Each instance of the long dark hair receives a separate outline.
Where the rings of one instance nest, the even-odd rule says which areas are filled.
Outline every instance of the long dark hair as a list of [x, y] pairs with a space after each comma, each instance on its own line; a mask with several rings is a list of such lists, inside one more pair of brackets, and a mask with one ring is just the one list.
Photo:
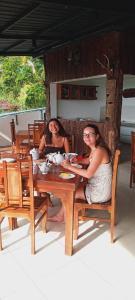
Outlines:
[[47, 144], [51, 144], [52, 140], [52, 134], [49, 129], [49, 126], [50, 122], [54, 121], [58, 124], [59, 128], [59, 135], [63, 137], [67, 137], [68, 136], [65, 130], [60, 122], [57, 118], [51, 118], [48, 122], [45, 129], [44, 133], [46, 141]]
[[97, 135], [99, 136], [97, 140], [96, 141], [96, 145], [94, 146], [98, 147], [99, 146], [105, 148], [110, 158], [112, 155], [111, 151], [105, 142], [99, 130], [98, 126], [97, 126], [94, 124], [87, 124], [84, 129], [88, 127], [91, 128], [93, 128], [95, 132], [96, 137]]

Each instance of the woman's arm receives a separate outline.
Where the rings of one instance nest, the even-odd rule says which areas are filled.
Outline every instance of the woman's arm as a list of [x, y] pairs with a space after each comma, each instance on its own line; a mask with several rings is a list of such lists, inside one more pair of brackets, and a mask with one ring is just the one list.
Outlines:
[[69, 142], [67, 137], [65, 137], [64, 140], [64, 145], [65, 153], [69, 153], [70, 151], [70, 147]]
[[39, 147], [39, 153], [42, 153], [44, 151], [45, 147], [45, 139], [44, 135], [43, 135], [40, 142]]
[[73, 157], [71, 160], [71, 162], [76, 163], [87, 165], [89, 164], [89, 157], [84, 157], [83, 159], [83, 156], [80, 160], [79, 156], [75, 156], [77, 157]]
[[65, 168], [75, 173], [80, 175], [81, 176], [88, 178], [92, 177], [102, 162], [104, 150], [103, 152], [102, 149], [98, 149], [98, 147], [95, 151], [95, 153], [93, 155], [92, 160], [87, 169], [78, 169], [78, 168], [73, 166], [67, 161], [63, 161], [61, 165]]

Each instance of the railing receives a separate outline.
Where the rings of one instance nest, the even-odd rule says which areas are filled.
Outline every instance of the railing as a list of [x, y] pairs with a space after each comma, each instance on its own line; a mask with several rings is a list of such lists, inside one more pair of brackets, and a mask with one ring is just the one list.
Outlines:
[[10, 144], [11, 142], [10, 123], [13, 118], [15, 121], [16, 129], [17, 131], [22, 129], [26, 130], [28, 127], [28, 123], [33, 123], [35, 119], [36, 120], [40, 119], [44, 119], [45, 109], [46, 108], [39, 108], [35, 109], [21, 111], [17, 111], [5, 113], [1, 113], [0, 116], [0, 146], [6, 146]]

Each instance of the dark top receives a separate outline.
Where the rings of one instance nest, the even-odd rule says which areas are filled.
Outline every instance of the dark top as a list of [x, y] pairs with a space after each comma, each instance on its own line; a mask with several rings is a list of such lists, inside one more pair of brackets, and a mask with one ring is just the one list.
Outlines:
[[47, 146], [45, 148], [44, 154], [46, 155], [51, 153], [60, 152], [61, 154], [65, 153], [65, 151], [64, 146], [61, 147]]

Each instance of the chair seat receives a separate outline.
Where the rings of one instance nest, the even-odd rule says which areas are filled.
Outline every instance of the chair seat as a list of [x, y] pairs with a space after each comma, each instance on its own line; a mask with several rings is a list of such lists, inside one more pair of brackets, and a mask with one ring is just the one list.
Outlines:
[[84, 208], [91, 209], [98, 209], [100, 210], [101, 208], [105, 208], [105, 209], [110, 207], [111, 203], [111, 199], [105, 202], [101, 202], [103, 203], [99, 202], [90, 204], [88, 202], [81, 199], [78, 199], [77, 202], [75, 202], [76, 207], [77, 205], [79, 206], [80, 204], [84, 206], [86, 207]]

